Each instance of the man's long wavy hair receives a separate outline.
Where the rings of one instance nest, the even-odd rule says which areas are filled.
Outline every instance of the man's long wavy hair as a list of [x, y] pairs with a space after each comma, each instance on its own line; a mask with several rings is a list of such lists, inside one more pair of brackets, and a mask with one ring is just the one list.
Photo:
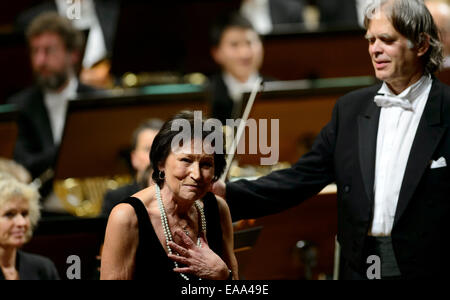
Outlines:
[[377, 13], [382, 11], [391, 22], [395, 30], [407, 38], [411, 43], [411, 48], [420, 46], [429, 36], [429, 48], [427, 52], [422, 58], [425, 73], [432, 74], [440, 69], [443, 61], [443, 47], [439, 37], [439, 31], [434, 21], [432, 16], [422, 0], [375, 0], [368, 5], [365, 11], [364, 27], [368, 29], [372, 18], [376, 17]]

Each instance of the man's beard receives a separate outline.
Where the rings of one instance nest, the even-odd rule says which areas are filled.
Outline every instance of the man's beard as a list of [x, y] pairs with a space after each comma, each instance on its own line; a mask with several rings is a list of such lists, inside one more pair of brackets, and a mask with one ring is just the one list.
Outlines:
[[67, 71], [63, 71], [61, 72], [56, 72], [53, 74], [49, 76], [42, 76], [37, 72], [35, 72], [35, 77], [37, 84], [41, 87], [45, 89], [56, 91], [60, 89], [67, 81], [69, 77], [68, 73]]

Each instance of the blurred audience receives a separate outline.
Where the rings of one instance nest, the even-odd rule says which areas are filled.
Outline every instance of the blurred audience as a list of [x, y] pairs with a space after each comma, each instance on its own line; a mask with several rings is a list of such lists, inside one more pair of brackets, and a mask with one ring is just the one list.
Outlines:
[[30, 52], [31, 64], [34, 73], [35, 84], [11, 97], [8, 102], [16, 105], [19, 111], [18, 124], [18, 136], [13, 157], [19, 164], [23, 165], [42, 186], [41, 194], [46, 197], [51, 190], [51, 180], [57, 151], [62, 137], [68, 103], [69, 99], [76, 97], [78, 93], [87, 93], [95, 91], [94, 88], [80, 84], [75, 72], [75, 65], [79, 62], [83, 41], [83, 35], [77, 30], [73, 28], [68, 20], [54, 13], [46, 13], [38, 16], [31, 24], [27, 31], [26, 36]]
[[320, 13], [320, 24], [326, 28], [349, 28], [358, 26], [358, 20], [356, 0], [315, 0], [310, 2], [315, 4], [318, 8]]
[[53, 0], [51, 1], [46, 1], [22, 13], [18, 18], [16, 22], [19, 30], [23, 31], [27, 28], [31, 21], [41, 14], [47, 12], [57, 12], [60, 16], [68, 18], [72, 23], [75, 28], [85, 33], [86, 41], [83, 58], [80, 62], [82, 67], [81, 70], [80, 78], [83, 83], [101, 88], [111, 87], [114, 83], [110, 72], [112, 55], [119, 16], [120, 8], [120, 0], [79, 0], [75, 1], [59, 0]]
[[258, 34], [253, 28], [252, 24], [244, 17], [237, 13], [233, 13], [220, 17], [211, 29], [211, 53], [214, 60], [220, 67], [221, 71], [210, 78], [210, 86], [212, 97], [212, 117], [218, 119], [224, 124], [226, 119], [240, 117], [242, 98], [243, 93], [251, 90], [260, 77], [259, 70], [263, 61], [263, 44]]
[[440, 32], [440, 36], [444, 49], [444, 59], [443, 68], [450, 68], [450, 5], [447, 1], [427, 0], [425, 2], [427, 7], [432, 15], [435, 22]]
[[9, 280], [55, 280], [60, 278], [53, 262], [47, 258], [39, 255], [29, 253], [19, 250], [21, 247], [31, 239], [33, 230], [37, 224], [40, 217], [39, 204], [39, 193], [34, 187], [27, 185], [0, 173], [0, 276], [0, 280], [4, 279]]
[[136, 173], [133, 183], [109, 191], [105, 194], [102, 209], [102, 214], [108, 216], [113, 207], [117, 204], [138, 191], [147, 187], [151, 184], [151, 172], [149, 155], [154, 138], [162, 126], [164, 121], [157, 119], [151, 119], [142, 123], [134, 132], [132, 138], [132, 150], [130, 156], [132, 166]]
[[244, 16], [251, 22], [255, 29], [260, 34], [267, 34], [271, 32], [276, 25], [283, 24], [303, 23], [303, 13], [306, 2], [305, 0], [243, 0], [241, 6], [240, 12]]
[[252, 24], [257, 32], [262, 35], [271, 33], [276, 28], [286, 28], [286, 26], [281, 27], [278, 25], [298, 25], [302, 24], [306, 29], [315, 30], [320, 26], [329, 28], [340, 27], [354, 27], [358, 26], [357, 2], [364, 2], [368, 0], [243, 0], [241, 6], [240, 11]]

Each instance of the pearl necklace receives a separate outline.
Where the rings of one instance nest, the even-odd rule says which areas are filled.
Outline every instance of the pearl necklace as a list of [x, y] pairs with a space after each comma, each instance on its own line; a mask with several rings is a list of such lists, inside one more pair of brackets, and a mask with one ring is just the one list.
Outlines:
[[[173, 255], [172, 250], [168, 245], [169, 241], [173, 241], [172, 235], [168, 223], [167, 215], [166, 215], [164, 206], [163, 204], [159, 186], [156, 183], [155, 188], [156, 192], [156, 196], [158, 201], [162, 224], [167, 248], [169, 253]], [[196, 200], [194, 204], [197, 210], [200, 215], [201, 221], [201, 232], [206, 233], [206, 220], [203, 209], [200, 204], [200, 200]], [[190, 280], [184, 273], [178, 273], [186, 280]], [[199, 237], [197, 240], [197, 247], [201, 248], [201, 242]], [[178, 264], [175, 260], [174, 263], [175, 267], [178, 268]]]

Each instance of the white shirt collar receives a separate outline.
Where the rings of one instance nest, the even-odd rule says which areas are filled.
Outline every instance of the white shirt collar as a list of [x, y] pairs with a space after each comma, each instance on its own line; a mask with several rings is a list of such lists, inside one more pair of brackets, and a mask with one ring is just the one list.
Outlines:
[[380, 94], [384, 94], [388, 96], [395, 97], [410, 101], [413, 104], [418, 97], [423, 93], [427, 91], [429, 86], [432, 84], [432, 80], [431, 75], [427, 74], [429, 75], [424, 75], [415, 83], [407, 88], [399, 94], [397, 95], [391, 90], [384, 81], [382, 85], [378, 92]]
[[243, 83], [239, 81], [233, 76], [229, 73], [227, 72], [223, 72], [223, 77], [224, 81], [229, 93], [230, 97], [236, 102], [240, 101], [243, 93], [252, 91], [254, 85], [260, 77], [258, 73], [255, 73], [251, 74], [245, 83]]
[[44, 91], [44, 102], [46, 106], [52, 131], [54, 143], [59, 144], [61, 140], [65, 123], [66, 114], [69, 100], [74, 99], [77, 93], [78, 82], [75, 76], [71, 76], [67, 85], [61, 92], [48, 91]]

